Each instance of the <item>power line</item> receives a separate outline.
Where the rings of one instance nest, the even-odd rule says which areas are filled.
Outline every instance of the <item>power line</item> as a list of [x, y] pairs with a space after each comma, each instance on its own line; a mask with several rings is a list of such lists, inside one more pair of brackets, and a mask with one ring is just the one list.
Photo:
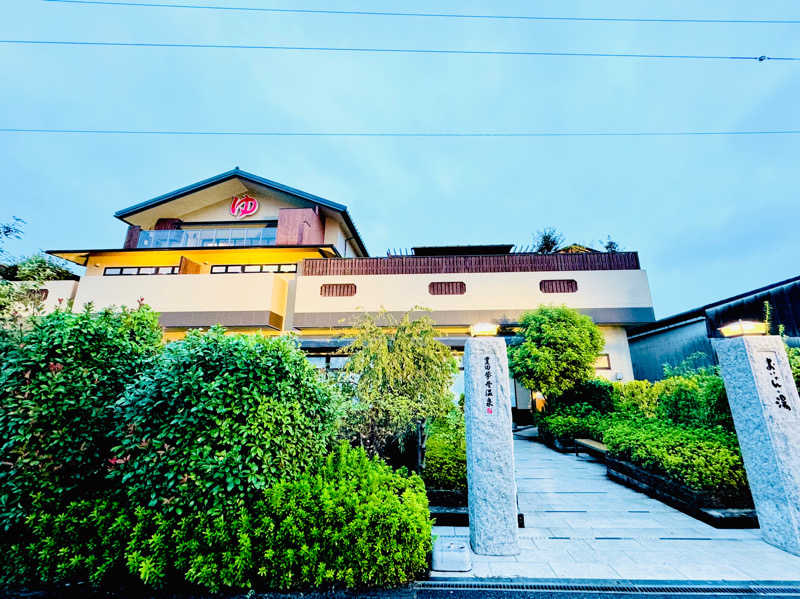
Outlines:
[[352, 47], [239, 44], [191, 43], [167, 42], [117, 42], [50, 40], [24, 40], [0, 39], [0, 44], [15, 45], [41, 45], [103, 47], [133, 47], [252, 50], [365, 53], [418, 54], [446, 54], [469, 55], [575, 57], [625, 58], [634, 59], [672, 59], [750, 61], [800, 61], [800, 57], [772, 56], [741, 56], [686, 54], [663, 54], [612, 52], [544, 51], [512, 50], [476, 50]]
[[694, 130], [672, 131], [544, 131], [510, 132], [495, 131], [435, 132], [412, 132], [390, 131], [377, 132], [297, 131], [223, 131], [120, 129], [58, 129], [36, 128], [0, 128], [0, 133], [23, 134], [82, 134], [105, 135], [146, 135], [169, 136], [235, 136], [258, 137], [310, 137], [411, 138], [534, 138], [557, 137], [677, 137], [700, 136], [751, 136], [774, 135], [800, 135], [800, 129], [752, 130]]
[[537, 16], [538, 15], [498, 15], [457, 13], [374, 11], [354, 10], [265, 8], [261, 7], [231, 6], [141, 2], [95, 0], [44, 0], [48, 2], [88, 5], [198, 9], [222, 11], [280, 13], [342, 15], [357, 16], [406, 17], [441, 18], [483, 20], [513, 20], [579, 22], [629, 22], [662, 23], [710, 23], [733, 24], [800, 24], [800, 19], [747, 19], [725, 18], [666, 18], [656, 17], [650, 18]]

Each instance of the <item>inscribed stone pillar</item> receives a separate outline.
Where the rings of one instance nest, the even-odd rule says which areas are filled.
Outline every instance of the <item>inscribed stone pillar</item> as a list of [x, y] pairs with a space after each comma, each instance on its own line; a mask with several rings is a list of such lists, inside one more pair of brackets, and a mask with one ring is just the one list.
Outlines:
[[745, 337], [712, 340], [718, 356], [746, 470], [758, 517], [762, 536], [765, 541], [789, 552], [800, 555], [800, 401], [782, 340], [776, 336]]
[[470, 538], [473, 551], [480, 555], [514, 555], [519, 553], [517, 521], [517, 503], [507, 353], [505, 339], [492, 337], [477, 337], [466, 340], [464, 357], [465, 395], [465, 411]]

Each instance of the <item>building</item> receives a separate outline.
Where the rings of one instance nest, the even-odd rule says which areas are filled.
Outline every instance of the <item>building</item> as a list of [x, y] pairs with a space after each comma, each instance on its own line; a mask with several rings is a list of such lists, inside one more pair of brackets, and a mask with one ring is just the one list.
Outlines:
[[710, 339], [722, 337], [720, 330], [723, 326], [740, 321], [764, 321], [765, 302], [769, 303], [772, 312], [771, 319], [773, 332], [777, 333], [779, 324], [791, 345], [800, 344], [800, 276], [798, 276], [695, 308], [669, 317], [629, 329], [629, 343], [635, 379], [659, 380], [664, 377], [664, 365], [676, 366], [691, 355], [693, 364], [697, 366], [709, 366], [718, 364]]
[[[345, 342], [348, 328], [361, 313], [384, 310], [397, 316], [417, 306], [429, 309], [441, 339], [459, 353], [473, 324], [497, 323], [502, 333], [512, 333], [522, 313], [543, 304], [567, 305], [588, 314], [601, 326], [607, 343], [597, 367], [598, 374], [617, 381], [634, 378], [626, 329], [654, 321], [648, 278], [635, 252], [606, 253], [589, 251], [548, 255], [512, 252], [512, 245], [415, 247], [410, 254], [371, 258], [346, 207], [314, 195], [235, 169], [130, 207], [114, 215], [129, 225], [123, 248], [56, 250], [48, 252], [87, 268], [71, 295], [78, 310], [91, 301], [95, 307], [133, 305], [141, 298], [158, 312], [168, 340], [182, 336], [188, 329], [221, 324], [235, 331], [280, 334], [291, 330], [299, 336], [303, 347], [319, 365], [335, 369], [342, 361], [333, 354]], [[516, 387], [518, 408], [526, 407], [530, 394]]]

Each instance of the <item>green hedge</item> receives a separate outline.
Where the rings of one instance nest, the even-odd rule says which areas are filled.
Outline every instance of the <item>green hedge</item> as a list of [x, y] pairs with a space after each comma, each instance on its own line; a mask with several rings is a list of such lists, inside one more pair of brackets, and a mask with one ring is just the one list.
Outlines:
[[343, 444], [327, 457], [319, 467], [292, 480], [283, 480], [270, 488], [251, 504], [242, 503], [223, 512], [191, 511], [181, 515], [149, 507], [131, 508], [106, 499], [73, 501], [61, 513], [42, 507], [28, 516], [24, 531], [15, 542], [6, 537], [0, 544], [5, 564], [0, 582], [9, 585], [65, 584], [86, 581], [97, 587], [135, 583], [154, 588], [196, 588], [203, 591], [238, 590], [278, 590], [385, 587], [406, 584], [427, 572], [432, 526], [423, 484], [419, 476], [396, 472], [379, 459], [369, 459], [364, 451]]
[[748, 494], [747, 479], [735, 434], [718, 427], [714, 429], [689, 428], [685, 426], [645, 419], [611, 422], [604, 431], [603, 440], [612, 456], [622, 460], [629, 461], [655, 473], [665, 475], [681, 482], [693, 489], [711, 493], [732, 506]]
[[446, 417], [437, 419], [430, 425], [426, 444], [425, 461], [422, 477], [427, 487], [433, 489], [467, 490], [465, 425], [464, 420], [463, 407], [454, 407]]

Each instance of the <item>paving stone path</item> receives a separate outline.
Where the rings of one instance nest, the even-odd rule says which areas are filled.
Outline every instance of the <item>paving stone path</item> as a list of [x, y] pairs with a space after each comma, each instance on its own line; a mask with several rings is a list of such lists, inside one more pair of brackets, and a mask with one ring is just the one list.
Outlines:
[[[431, 577], [556, 578], [657, 580], [749, 580], [800, 581], [800, 557], [791, 555], [761, 541], [758, 529], [719, 530], [667, 506], [661, 502], [609, 480], [605, 474], [605, 466], [589, 457], [558, 453], [541, 444], [517, 438], [514, 443], [519, 506], [525, 517], [525, 529], [520, 529], [521, 554], [514, 557], [489, 557], [472, 555], [473, 571], [461, 574], [432, 572]], [[468, 536], [468, 528], [434, 526], [434, 534], [441, 536]]]

